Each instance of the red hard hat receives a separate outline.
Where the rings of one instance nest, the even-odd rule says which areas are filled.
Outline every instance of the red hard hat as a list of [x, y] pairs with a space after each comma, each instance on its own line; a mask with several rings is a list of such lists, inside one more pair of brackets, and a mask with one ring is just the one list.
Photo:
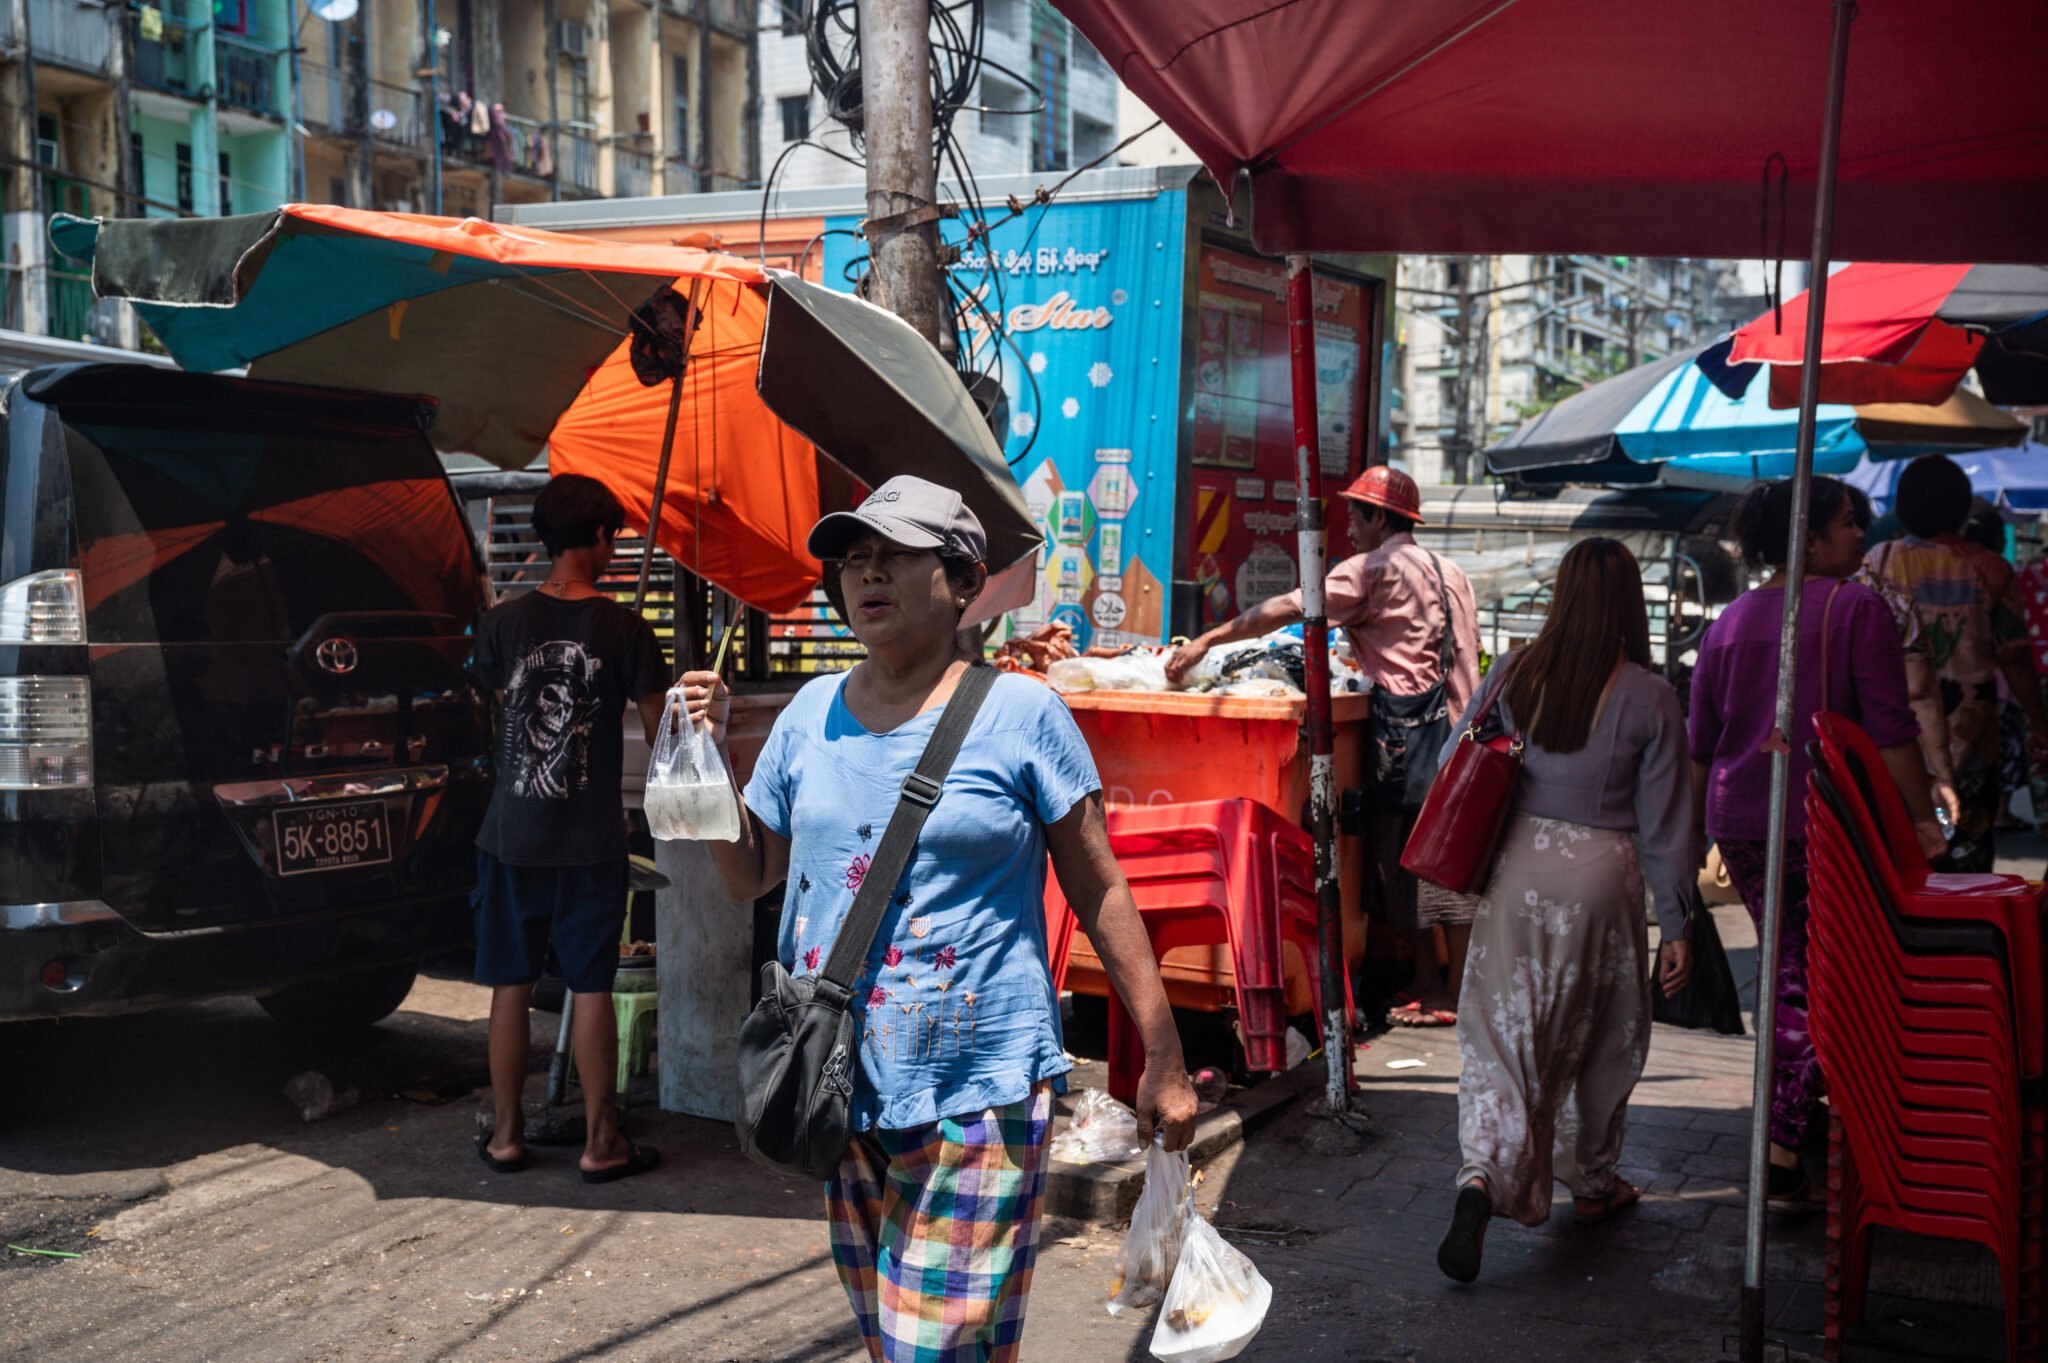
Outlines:
[[1376, 465], [1368, 468], [1340, 495], [1362, 503], [1379, 506], [1395, 512], [1419, 524], [1423, 523], [1420, 514], [1420, 496], [1418, 486], [1410, 476], [1388, 465]]

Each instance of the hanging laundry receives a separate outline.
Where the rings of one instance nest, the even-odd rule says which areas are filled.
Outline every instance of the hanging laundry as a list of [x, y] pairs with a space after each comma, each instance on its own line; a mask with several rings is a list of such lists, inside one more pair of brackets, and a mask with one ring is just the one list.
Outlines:
[[513, 160], [510, 129], [502, 103], [493, 103], [487, 110], [479, 103], [475, 114], [482, 117], [483, 128], [476, 130], [485, 134], [489, 154], [500, 175], [512, 170]]
[[462, 98], [467, 102], [470, 134], [481, 137], [486, 136], [491, 132], [494, 115], [502, 122], [503, 108], [501, 104], [494, 105], [487, 109], [480, 101], [471, 101], [470, 95], [464, 94]]
[[534, 156], [534, 165], [535, 173], [542, 178], [553, 178], [555, 171], [549, 138], [544, 135], [536, 138], [536, 148]]

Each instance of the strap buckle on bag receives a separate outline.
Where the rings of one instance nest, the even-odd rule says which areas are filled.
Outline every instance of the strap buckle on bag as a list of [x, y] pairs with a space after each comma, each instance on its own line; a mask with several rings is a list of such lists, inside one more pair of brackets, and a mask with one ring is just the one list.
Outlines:
[[904, 779], [901, 789], [902, 798], [928, 809], [934, 807], [942, 791], [942, 783], [918, 772], [914, 771]]

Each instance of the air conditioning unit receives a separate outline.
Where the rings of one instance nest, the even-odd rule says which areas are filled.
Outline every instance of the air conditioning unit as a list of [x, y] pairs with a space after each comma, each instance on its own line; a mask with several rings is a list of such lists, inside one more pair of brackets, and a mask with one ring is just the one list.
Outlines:
[[582, 59], [588, 56], [589, 29], [587, 24], [574, 20], [559, 20], [558, 25], [558, 46], [561, 53], [571, 58]]
[[39, 137], [36, 142], [36, 159], [39, 165], [46, 168], [55, 169], [59, 166], [60, 154], [58, 142], [54, 139]]

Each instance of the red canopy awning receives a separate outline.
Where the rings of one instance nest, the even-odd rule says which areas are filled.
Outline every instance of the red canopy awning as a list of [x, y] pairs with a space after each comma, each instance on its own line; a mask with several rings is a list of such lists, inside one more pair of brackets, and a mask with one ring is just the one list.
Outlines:
[[[1054, 0], [1132, 88], [1225, 184], [1251, 170], [1254, 238], [1263, 251], [1576, 252], [1712, 257], [1805, 256], [1810, 240], [1831, 21], [1827, 0], [1725, 0], [1709, 5], [1594, 0]], [[2048, 102], [2041, 93], [2039, 55], [2048, 49], [2048, 7], [2037, 0], [1865, 0], [1850, 39], [1834, 244], [1837, 259], [2038, 261], [2048, 253]], [[1784, 201], [1765, 182], [1775, 153], [1790, 170]]]

